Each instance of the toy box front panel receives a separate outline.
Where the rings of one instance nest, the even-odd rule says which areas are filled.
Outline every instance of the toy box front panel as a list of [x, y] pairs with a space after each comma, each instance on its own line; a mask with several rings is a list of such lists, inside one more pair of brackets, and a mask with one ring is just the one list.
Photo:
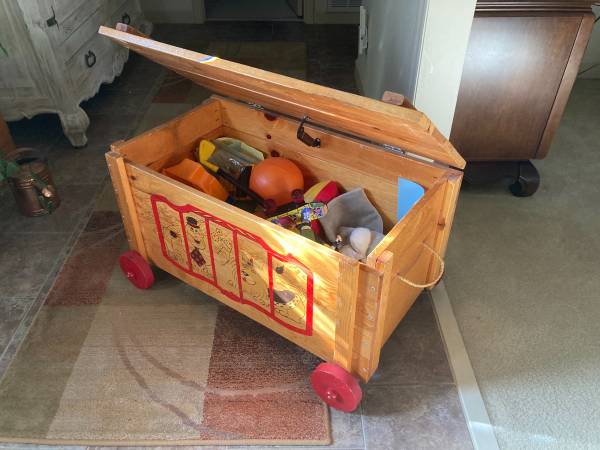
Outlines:
[[308, 336], [312, 335], [313, 291], [313, 272], [292, 255], [283, 255], [276, 252], [259, 236], [255, 235], [232, 223], [221, 219], [206, 211], [188, 204], [179, 206], [172, 203], [165, 197], [152, 194], [151, 201], [157, 236], [164, 257], [179, 269], [215, 287], [230, 300], [251, 306], [276, 322], [291, 330]]
[[242, 211], [175, 182], [147, 168], [127, 163], [127, 170], [138, 223], [147, 257], [155, 265], [177, 277], [324, 359], [331, 360], [334, 354], [340, 255], [327, 248]]

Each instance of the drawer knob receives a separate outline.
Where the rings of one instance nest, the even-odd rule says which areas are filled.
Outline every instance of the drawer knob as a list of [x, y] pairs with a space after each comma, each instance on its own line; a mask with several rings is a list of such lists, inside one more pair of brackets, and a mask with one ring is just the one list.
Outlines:
[[88, 68], [91, 68], [96, 62], [96, 56], [94, 52], [90, 50], [85, 55], [85, 63]]
[[127, 12], [122, 15], [121, 22], [127, 25], [129, 25], [131, 23], [131, 19]]

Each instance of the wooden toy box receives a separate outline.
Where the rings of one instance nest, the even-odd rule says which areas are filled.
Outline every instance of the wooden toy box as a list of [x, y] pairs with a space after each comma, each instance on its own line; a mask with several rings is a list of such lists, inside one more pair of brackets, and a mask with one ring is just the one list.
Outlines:
[[[347, 374], [367, 382], [378, 367], [380, 350], [422, 290], [439, 279], [443, 266], [440, 258], [445, 253], [460, 186], [464, 160], [421, 112], [350, 94], [163, 44], [142, 36], [133, 29], [119, 24], [116, 29], [102, 27], [99, 33], [219, 93], [192, 110], [141, 135], [112, 145], [106, 156], [130, 247], [148, 261], [340, 368], [313, 382], [328, 385], [314, 388], [328, 404], [343, 410], [352, 410], [360, 399], [360, 389]], [[320, 180], [336, 180], [345, 191], [361, 186], [383, 217], [386, 237], [362, 263], [162, 175], [161, 169], [192, 155], [201, 139], [212, 139], [223, 136], [238, 138], [268, 154], [273, 150], [295, 162], [302, 169], [307, 187]], [[425, 187], [425, 194], [401, 221], [396, 221], [398, 177], [411, 180]], [[320, 147], [310, 147], [296, 137], [302, 117], [309, 116], [304, 131], [320, 141]], [[284, 292], [292, 301], [277, 301]]]

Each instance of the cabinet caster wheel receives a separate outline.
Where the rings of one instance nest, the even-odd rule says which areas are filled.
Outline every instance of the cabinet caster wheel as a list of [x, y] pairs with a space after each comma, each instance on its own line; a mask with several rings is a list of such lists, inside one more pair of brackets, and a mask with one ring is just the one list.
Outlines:
[[139, 289], [149, 289], [154, 283], [155, 279], [151, 268], [147, 261], [136, 251], [128, 251], [120, 255], [119, 262], [120, 267], [123, 273], [130, 282]]
[[362, 390], [357, 380], [349, 373], [344, 369], [334, 364], [325, 362], [320, 364], [311, 374], [310, 379], [314, 391], [328, 406], [344, 412], [353, 412], [358, 406], [362, 398]]
[[538, 190], [540, 183], [540, 177], [538, 172], [534, 165], [529, 161], [519, 162], [518, 175], [515, 181], [509, 188], [512, 194], [517, 197], [528, 197], [533, 195]]

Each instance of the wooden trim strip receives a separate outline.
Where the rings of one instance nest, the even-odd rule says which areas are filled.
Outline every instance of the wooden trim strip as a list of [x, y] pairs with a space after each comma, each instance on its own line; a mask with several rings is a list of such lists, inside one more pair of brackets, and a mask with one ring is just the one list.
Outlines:
[[530, 12], [534, 11], [543, 12], [591, 12], [591, 5], [595, 2], [589, 1], [503, 1], [499, 0], [493, 1], [478, 1], [476, 5], [476, 12], [484, 11], [487, 12]]
[[352, 360], [354, 345], [355, 324], [357, 307], [359, 272], [360, 269], [358, 261], [348, 257], [340, 258], [337, 295], [334, 360], [336, 363], [350, 372], [352, 371]]
[[385, 324], [391, 292], [391, 284], [393, 277], [393, 260], [394, 256], [392, 252], [384, 251], [375, 262], [375, 268], [383, 273], [381, 289], [379, 295], [377, 314], [375, 320], [375, 335], [373, 339], [371, 355], [369, 363], [369, 374], [374, 373], [379, 364], [381, 350], [385, 342]]
[[135, 205], [125, 165], [124, 158], [114, 150], [106, 153], [106, 158], [113, 186], [123, 221], [126, 234], [130, 249], [135, 250], [147, 259], [147, 254], [140, 228]]
[[[445, 182], [443, 198], [434, 239], [433, 247], [438, 254], [444, 259], [454, 218], [459, 194], [463, 176], [455, 174], [450, 174]], [[437, 268], [436, 262], [432, 258], [432, 262], [429, 271], [428, 280], [435, 276]]]

